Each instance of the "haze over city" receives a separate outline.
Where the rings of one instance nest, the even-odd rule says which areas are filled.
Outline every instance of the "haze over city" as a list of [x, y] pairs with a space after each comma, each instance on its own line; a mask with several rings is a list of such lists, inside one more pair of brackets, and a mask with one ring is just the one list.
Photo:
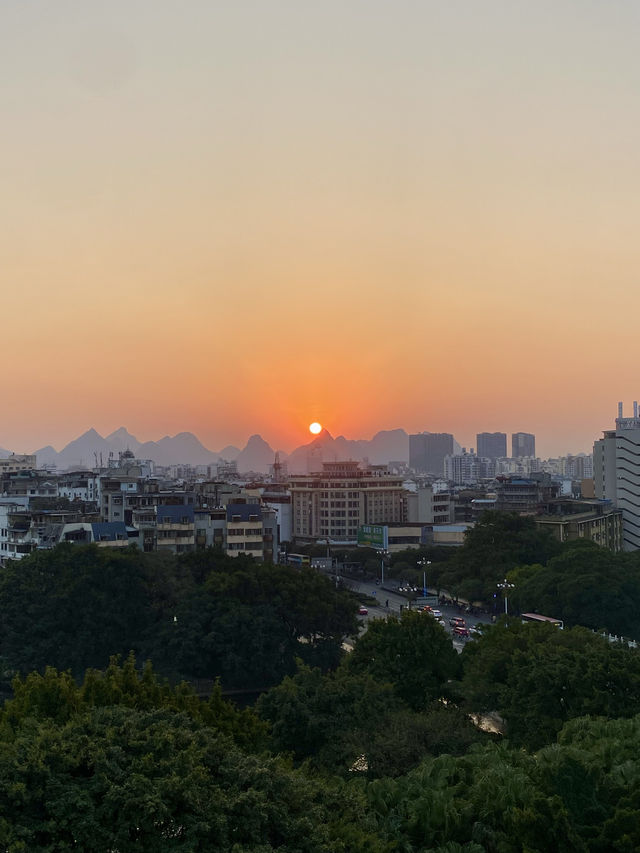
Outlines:
[[535, 432], [539, 456], [586, 451], [613, 421], [616, 402], [638, 397], [634, 357], [639, 304], [637, 222], [640, 203], [637, 34], [639, 10], [636, 4], [577, 2], [336, 2], [176, 2], [4, 3], [0, 12], [0, 104], [4, 118], [0, 254], [3, 272], [4, 359], [11, 367], [0, 445], [22, 453], [50, 443], [59, 448], [92, 425], [104, 435], [124, 424], [144, 441], [189, 429], [212, 449], [243, 442], [254, 432], [287, 451], [309, 439], [308, 424], [317, 419], [335, 436], [367, 439], [380, 429], [451, 431], [464, 446], [474, 446], [476, 431]]

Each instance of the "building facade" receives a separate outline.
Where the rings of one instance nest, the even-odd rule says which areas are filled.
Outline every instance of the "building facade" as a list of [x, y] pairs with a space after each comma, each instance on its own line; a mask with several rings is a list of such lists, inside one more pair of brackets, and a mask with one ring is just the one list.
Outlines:
[[507, 434], [499, 432], [492, 433], [483, 432], [476, 435], [476, 452], [479, 457], [485, 457], [494, 460], [507, 456]]
[[536, 526], [549, 531], [558, 541], [563, 542], [581, 539], [591, 541], [614, 552], [620, 552], [623, 547], [623, 525], [622, 512], [614, 507], [610, 501], [557, 499], [545, 505], [542, 514], [535, 519]]
[[409, 465], [414, 471], [442, 476], [444, 471], [444, 460], [447, 455], [453, 455], [455, 451], [453, 435], [444, 433], [421, 433], [409, 436]]
[[622, 511], [623, 527], [623, 548], [628, 551], [640, 549], [640, 420], [637, 403], [634, 403], [634, 417], [623, 417], [622, 403], [620, 402], [614, 430], [605, 431], [602, 438], [594, 443], [593, 457], [594, 479], [594, 489], [596, 498], [611, 501], [613, 505]]
[[512, 433], [512, 458], [529, 457], [535, 457], [535, 435], [523, 432]]
[[290, 476], [290, 485], [292, 516], [291, 520], [293, 540], [314, 541], [318, 539], [328, 539], [333, 542], [356, 544], [359, 525], [404, 521], [406, 517], [405, 493], [402, 476], [390, 474], [385, 466], [370, 466], [362, 469], [357, 461], [323, 463], [322, 473]]

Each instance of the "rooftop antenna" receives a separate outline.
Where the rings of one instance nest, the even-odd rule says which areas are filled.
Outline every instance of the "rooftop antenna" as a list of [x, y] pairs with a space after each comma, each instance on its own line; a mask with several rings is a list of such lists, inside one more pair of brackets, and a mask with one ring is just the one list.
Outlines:
[[282, 465], [280, 461], [280, 456], [279, 451], [276, 451], [275, 456], [273, 467], [273, 480], [275, 484], [281, 482]]

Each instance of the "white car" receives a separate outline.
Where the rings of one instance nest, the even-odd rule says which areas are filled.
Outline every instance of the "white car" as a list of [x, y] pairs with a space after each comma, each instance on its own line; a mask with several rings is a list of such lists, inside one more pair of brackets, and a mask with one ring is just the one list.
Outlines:
[[436, 609], [432, 609], [430, 612], [430, 616], [431, 615], [438, 620], [442, 619], [442, 613], [440, 610]]

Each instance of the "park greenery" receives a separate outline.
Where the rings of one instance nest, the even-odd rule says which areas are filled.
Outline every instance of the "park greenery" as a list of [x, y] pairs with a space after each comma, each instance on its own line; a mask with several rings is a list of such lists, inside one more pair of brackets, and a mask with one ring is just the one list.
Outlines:
[[[457, 653], [443, 627], [426, 614], [410, 611], [373, 620], [363, 632], [357, 614], [358, 599], [348, 588], [312, 569], [263, 564], [211, 550], [174, 557], [121, 548], [71, 545], [33, 554], [0, 570], [0, 667], [6, 695], [0, 710], [0, 852], [7, 853], [57, 851], [224, 851], [244, 853], [539, 853], [550, 851], [632, 851], [640, 848], [640, 651], [599, 635], [599, 628], [636, 637], [640, 584], [640, 561], [634, 554], [614, 554], [584, 542], [560, 546], [526, 519], [488, 513], [459, 550], [425, 549], [395, 555], [388, 570], [408, 580], [428, 562], [431, 586], [491, 605], [498, 580], [511, 580], [510, 609], [539, 611], [565, 619], [565, 630], [502, 616]], [[351, 556], [364, 575], [371, 556]], [[500, 732], [484, 730], [490, 719]]]

